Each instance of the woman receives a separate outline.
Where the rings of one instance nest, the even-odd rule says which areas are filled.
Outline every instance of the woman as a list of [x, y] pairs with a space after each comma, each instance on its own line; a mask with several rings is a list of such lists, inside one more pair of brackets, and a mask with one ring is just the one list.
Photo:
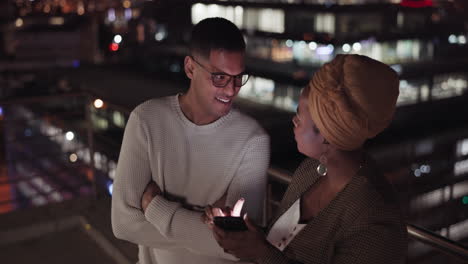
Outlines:
[[[211, 224], [215, 238], [225, 250], [243, 260], [248, 260], [259, 263], [404, 263], [407, 249], [407, 235], [404, 222], [401, 218], [398, 205], [389, 185], [370, 157], [361, 149], [366, 139], [374, 137], [387, 127], [392, 119], [398, 94], [399, 81], [396, 73], [387, 65], [364, 56], [356, 55], [338, 55], [335, 59], [321, 67], [301, 94], [297, 114], [293, 119], [295, 137], [299, 151], [309, 157], [297, 169], [266, 235], [245, 216], [248, 230], [243, 232], [227, 232]], [[209, 218], [220, 209], [206, 210]]]

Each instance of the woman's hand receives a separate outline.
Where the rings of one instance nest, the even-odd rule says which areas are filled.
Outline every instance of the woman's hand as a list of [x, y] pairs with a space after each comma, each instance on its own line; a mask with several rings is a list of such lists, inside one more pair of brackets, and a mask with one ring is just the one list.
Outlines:
[[259, 259], [264, 257], [267, 253], [268, 249], [271, 245], [267, 241], [264, 234], [261, 229], [251, 222], [249, 218], [245, 214], [244, 219], [248, 229], [247, 231], [235, 231], [231, 232], [223, 230], [217, 226], [213, 226], [213, 232], [214, 236], [218, 243], [224, 250], [224, 251], [233, 255], [242, 260], [246, 260], [255, 261]]
[[211, 230], [211, 225], [213, 224], [213, 220], [215, 216], [221, 216], [220, 208], [224, 207], [226, 202], [226, 198], [227, 194], [225, 193], [224, 195], [213, 204], [206, 207], [205, 206], [204, 212], [201, 217], [202, 221], [203, 222], [208, 225]]
[[209, 226], [210, 230], [211, 228], [212, 230], [214, 223], [213, 224], [214, 217], [237, 216], [240, 217], [240, 216], [245, 199], [241, 198], [235, 204], [233, 209], [227, 206], [223, 206], [225, 205], [225, 200], [226, 196], [225, 194], [222, 198], [212, 205], [208, 205], [205, 209], [205, 211], [203, 215], [202, 216], [202, 221]]

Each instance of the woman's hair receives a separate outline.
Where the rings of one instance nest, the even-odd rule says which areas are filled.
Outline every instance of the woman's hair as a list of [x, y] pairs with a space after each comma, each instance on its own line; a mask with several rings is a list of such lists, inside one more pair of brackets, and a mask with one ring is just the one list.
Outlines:
[[[304, 87], [301, 91], [300, 96], [307, 100], [308, 97], [310, 92], [310, 88], [311, 87], [308, 86]], [[315, 124], [315, 122], [312, 126], [313, 131], [318, 134], [320, 134], [320, 130], [318, 128]], [[324, 140], [324, 144], [326, 142], [325, 138]]]
[[338, 149], [350, 151], [361, 147], [367, 139], [374, 137], [381, 132], [391, 123], [396, 107], [396, 103], [399, 92], [399, 79], [397, 73], [387, 65], [365, 56], [357, 55], [337, 55], [333, 60], [325, 64], [315, 73], [308, 86], [308, 105], [312, 119], [323, 137]]

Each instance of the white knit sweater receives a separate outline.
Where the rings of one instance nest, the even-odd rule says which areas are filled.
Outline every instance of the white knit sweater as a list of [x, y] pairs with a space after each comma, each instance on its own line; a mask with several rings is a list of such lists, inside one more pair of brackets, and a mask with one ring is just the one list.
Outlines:
[[[194, 205], [202, 207], [215, 202], [227, 193], [226, 205], [232, 206], [241, 196], [247, 199], [243, 207], [250, 217], [258, 222], [262, 222], [266, 183], [266, 171], [269, 160], [269, 137], [254, 120], [233, 109], [227, 115], [208, 125], [198, 126], [188, 120], [181, 111], [178, 96], [148, 100], [136, 108], [131, 114], [125, 130], [113, 189], [112, 206], [112, 227], [116, 237], [139, 244], [139, 264], [157, 263], [162, 264], [195, 263], [231, 263], [235, 258], [223, 252], [214, 239], [211, 232], [201, 220], [201, 212], [189, 208]], [[165, 193], [165, 197], [158, 196], [151, 201], [144, 215], [140, 203], [144, 189], [152, 178]]]

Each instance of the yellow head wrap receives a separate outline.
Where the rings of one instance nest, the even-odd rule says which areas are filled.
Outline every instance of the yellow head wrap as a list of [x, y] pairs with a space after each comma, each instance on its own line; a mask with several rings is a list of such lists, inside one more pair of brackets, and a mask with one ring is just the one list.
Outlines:
[[337, 55], [334, 59], [320, 68], [309, 83], [310, 89], [308, 101], [312, 119], [323, 136], [329, 143], [342, 150], [353, 150], [362, 146], [366, 139], [374, 137], [386, 128], [392, 120], [399, 91], [399, 78], [395, 71], [385, 64], [365, 56], [357, 55]]

